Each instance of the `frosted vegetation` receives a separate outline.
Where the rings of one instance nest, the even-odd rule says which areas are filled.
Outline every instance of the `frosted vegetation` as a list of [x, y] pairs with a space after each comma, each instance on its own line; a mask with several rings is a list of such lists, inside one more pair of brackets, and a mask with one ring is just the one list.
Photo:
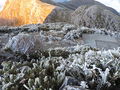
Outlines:
[[[112, 50], [104, 51], [106, 50], [98, 50], [94, 48], [88, 47], [90, 46], [80, 45], [82, 46], [77, 45], [77, 46], [65, 48], [57, 48], [49, 50], [49, 57], [44, 56], [39, 59], [33, 59], [30, 61], [22, 61], [18, 62], [16, 60], [15, 62], [11, 61], [6, 61], [2, 62], [3, 69], [0, 69], [0, 83], [3, 90], [25, 90], [23, 89], [30, 90], [59, 90], [57, 89], [64, 90], [78, 90], [82, 89], [85, 90], [87, 89], [106, 90], [111, 87], [115, 86], [120, 85], [119, 81], [118, 81], [120, 77], [120, 49]], [[51, 53], [60, 51], [60, 50], [64, 52], [69, 52], [69, 56], [65, 58], [61, 56], [63, 55], [58, 55], [57, 57], [53, 57]]]
[[[75, 27], [75, 25], [68, 24], [62, 23], [49, 23], [47, 24], [38, 24], [28, 25], [17, 27], [0, 27], [0, 32], [1, 36], [0, 37], [3, 41], [0, 44], [3, 47], [0, 47], [0, 57], [4, 61], [1, 61], [0, 66], [0, 88], [3, 90], [115, 90], [116, 87], [119, 90], [120, 84], [120, 48], [108, 50], [93, 48], [87, 45], [84, 45], [82, 41], [82, 34], [98, 34], [107, 35], [113, 37], [120, 37], [119, 33], [103, 29], [99, 29], [83, 27]], [[5, 39], [6, 36], [8, 40]]]
[[[40, 24], [28, 26], [24, 26], [21, 28], [26, 29], [20, 31], [19, 28], [18, 29], [19, 30], [18, 32], [16, 31], [15, 33], [17, 32], [17, 36], [16, 34], [10, 37], [8, 42], [5, 46], [4, 49], [10, 49], [14, 52], [16, 52], [18, 51], [25, 54], [25, 53], [29, 53], [37, 50], [37, 51], [45, 49], [44, 50], [51, 48], [58, 47], [64, 47], [73, 46], [78, 44], [79, 45], [84, 44], [82, 40], [82, 35], [85, 34], [98, 34], [105, 35], [109, 36], [116, 37], [120, 38], [120, 34], [117, 32], [113, 32], [109, 30], [106, 31], [106, 29], [100, 29], [92, 28], [82, 27], [76, 28], [75, 25], [70, 24], [58, 23], [56, 24], [52, 23], [50, 24], [46, 24], [38, 25]], [[15, 30], [13, 32], [17, 29], [15, 28]], [[29, 30], [26, 30], [27, 29]], [[22, 33], [19, 33], [20, 32]]]

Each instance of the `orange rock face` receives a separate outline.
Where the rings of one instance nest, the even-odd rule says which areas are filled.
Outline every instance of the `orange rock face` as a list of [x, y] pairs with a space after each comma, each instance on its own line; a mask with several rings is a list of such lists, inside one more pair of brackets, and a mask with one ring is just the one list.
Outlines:
[[55, 6], [45, 3], [41, 2], [43, 1], [37, 0], [7, 0], [3, 9], [0, 13], [0, 21], [3, 21], [1, 22], [0, 23], [0, 25], [4, 25], [5, 24], [15, 26], [27, 24], [30, 24], [43, 23], [46, 18], [52, 11], [55, 7]]

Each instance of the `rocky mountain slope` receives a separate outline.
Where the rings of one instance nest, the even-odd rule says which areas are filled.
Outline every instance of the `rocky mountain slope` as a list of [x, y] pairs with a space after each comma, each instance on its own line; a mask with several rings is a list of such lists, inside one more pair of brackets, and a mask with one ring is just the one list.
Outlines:
[[120, 31], [120, 16], [117, 15], [112, 12], [104, 7], [103, 7], [99, 5], [94, 5], [90, 6], [86, 5], [82, 5], [84, 6], [81, 6], [74, 11], [68, 10], [70, 9], [57, 8], [53, 10], [51, 14], [49, 14], [49, 15], [44, 22], [45, 23], [50, 23], [59, 22], [63, 21], [61, 22], [66, 22], [74, 24], [79, 27], [82, 26], [84, 26], [92, 28], [105, 28], [107, 30], [116, 31]]
[[[112, 31], [119, 31], [120, 29], [120, 17], [114, 10], [103, 5], [93, 0], [73, 0], [66, 2], [54, 2], [51, 0], [13, 0], [8, 0], [5, 5], [3, 10], [0, 13], [0, 25], [8, 25], [12, 26], [28, 24], [44, 23], [65, 22], [74, 24], [78, 26], [85, 25], [83, 26], [98, 28], [106, 28], [107, 30], [109, 29]], [[80, 8], [77, 8], [78, 7]]]
[[116, 15], [105, 8], [100, 6], [101, 5], [84, 6], [86, 5], [82, 6], [77, 9], [72, 13], [71, 18], [71, 23], [72, 21], [75, 25], [80, 26], [85, 26], [93, 28], [97, 27], [95, 28], [106, 28], [107, 30], [120, 31], [120, 16]]
[[7, 20], [10, 21], [9, 24], [14, 26], [15, 24], [15, 26], [18, 25], [30, 24], [39, 23], [43, 23], [43, 22], [46, 18], [51, 12], [55, 7], [55, 6], [45, 3], [42, 2], [38, 0], [7, 0], [3, 9], [0, 13], [0, 18], [2, 19], [6, 19], [3, 21], [7, 22]]
[[[69, 9], [74, 10], [78, 8], [79, 6], [84, 5], [102, 5], [100, 6], [104, 7], [109, 10], [113, 12], [114, 14], [119, 15], [120, 15], [117, 11], [110, 7], [108, 7], [101, 3], [97, 1], [93, 0], [62, 0], [65, 2], [63, 2], [60, 0], [61, 2], [57, 2], [56, 0], [41, 0], [44, 2], [58, 6], [65, 8], [63, 7], [65, 7]], [[58, 1], [59, 1], [59, 0], [58, 0]]]

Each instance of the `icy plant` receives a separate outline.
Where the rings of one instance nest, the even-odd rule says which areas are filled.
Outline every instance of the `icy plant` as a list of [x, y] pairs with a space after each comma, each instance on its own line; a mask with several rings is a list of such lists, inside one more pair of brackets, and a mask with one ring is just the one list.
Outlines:
[[8, 89], [15, 90], [42, 90], [59, 90], [57, 89], [64, 90], [68, 90], [72, 88], [79, 90], [80, 88], [85, 89], [106, 90], [110, 88], [111, 87], [116, 87], [120, 86], [119, 79], [120, 81], [120, 49], [107, 50], [100, 50], [84, 45], [80, 46], [79, 45], [72, 47], [60, 48], [52, 49], [51, 47], [50, 52], [48, 49], [48, 57], [44, 57], [44, 53], [43, 55], [40, 59], [28, 61], [19, 61], [21, 62], [13, 61], [5, 61], [0, 64], [4, 67], [0, 70], [0, 84], [2, 85], [2, 89], [5, 90], [10, 90]]
[[[2, 90], [8, 90], [9, 88], [17, 90], [21, 89], [20, 90], [22, 90], [24, 88], [25, 88], [29, 90], [39, 90], [52, 88], [53, 89], [60, 87], [61, 84], [65, 76], [64, 66], [63, 68], [60, 63], [56, 58], [52, 58], [52, 60], [49, 60], [47, 57], [46, 60], [44, 59], [46, 61], [37, 61], [33, 62], [35, 61], [27, 62], [28, 61], [22, 62], [3, 62], [2, 65], [4, 66], [2, 70], [1, 69], [1, 74], [3, 74], [3, 77], [1, 77], [1, 82], [3, 85], [2, 89], [3, 87], [4, 89]], [[13, 69], [12, 66], [14, 63], [15, 65], [15, 66]], [[9, 67], [9, 69], [5, 69], [7, 68], [8, 65]], [[20, 86], [18, 85], [22, 85], [22, 87]], [[11, 67], [10, 65], [11, 63]], [[47, 88], [46, 86], [47, 84]], [[55, 85], [52, 85], [53, 84]]]

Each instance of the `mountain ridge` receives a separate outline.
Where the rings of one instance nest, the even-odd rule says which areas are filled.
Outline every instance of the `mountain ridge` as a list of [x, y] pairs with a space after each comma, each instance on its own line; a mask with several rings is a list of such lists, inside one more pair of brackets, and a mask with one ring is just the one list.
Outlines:
[[41, 0], [44, 2], [48, 3], [62, 7], [66, 7], [66, 8], [74, 10], [78, 8], [79, 6], [84, 5], [100, 5], [106, 8], [114, 13], [118, 15], [120, 15], [116, 10], [101, 3], [97, 1], [93, 0], [71, 0], [64, 2], [56, 2], [52, 0]]
[[[15, 22], [12, 24], [19, 25], [26, 24], [30, 24], [32, 21], [33, 25], [35, 23], [43, 23], [43, 22], [48, 15], [55, 7], [55, 6], [45, 3], [41, 2], [38, 0], [13, 0], [15, 1], [11, 0], [8, 0], [5, 4], [4, 8], [3, 9], [0, 13], [0, 18], [7, 19]], [[40, 16], [42, 17], [39, 17]]]
[[[81, 0], [72, 0], [67, 2], [61, 3], [63, 2], [57, 3], [59, 2], [54, 2], [51, 0], [8, 0], [5, 4], [4, 8], [3, 9], [0, 13], [0, 25], [5, 25], [16, 26], [28, 24], [46, 23], [65, 22], [74, 24], [78, 26], [84, 25], [91, 28], [102, 28], [111, 29], [111, 31], [119, 31], [120, 29], [120, 16], [115, 13], [114, 9], [109, 8], [104, 5], [93, 0], [85, 0], [87, 1]], [[83, 8], [87, 7], [86, 8], [86, 9]], [[75, 13], [78, 12], [80, 13]]]

